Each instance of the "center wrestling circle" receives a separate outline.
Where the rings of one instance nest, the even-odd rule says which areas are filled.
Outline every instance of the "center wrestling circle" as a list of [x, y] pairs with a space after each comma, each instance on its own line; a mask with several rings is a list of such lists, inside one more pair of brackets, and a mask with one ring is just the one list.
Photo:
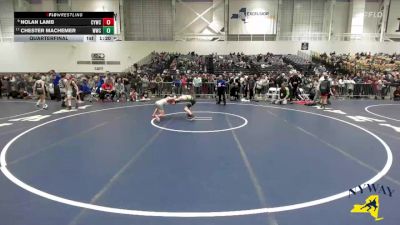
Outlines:
[[[234, 114], [223, 112], [203, 111], [196, 111], [194, 112], [197, 116], [198, 113], [203, 114], [220, 114], [228, 116], [231, 116], [239, 118], [244, 121], [243, 122], [243, 123], [237, 126], [227, 128], [223, 129], [211, 130], [181, 130], [164, 127], [156, 123], [154, 117], [151, 121], [151, 125], [160, 129], [166, 130], [169, 131], [184, 133], [213, 133], [220, 132], [229, 131], [241, 128], [247, 125], [249, 121], [245, 118], [241, 116]], [[186, 114], [183, 112], [177, 112], [175, 113], [164, 114], [167, 116], [179, 114]]]

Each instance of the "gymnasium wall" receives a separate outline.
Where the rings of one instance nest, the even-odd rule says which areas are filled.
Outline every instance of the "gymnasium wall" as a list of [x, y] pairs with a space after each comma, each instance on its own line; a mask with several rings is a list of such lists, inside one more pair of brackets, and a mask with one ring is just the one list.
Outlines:
[[[272, 42], [125, 42], [103, 43], [0, 43], [0, 72], [43, 72], [52, 69], [62, 72], [102, 72], [106, 71], [117, 72], [123, 71], [153, 51], [157, 51], [180, 52], [185, 54], [191, 51], [195, 51], [200, 54], [208, 54], [214, 52], [221, 54], [227, 54], [231, 52], [243, 52], [247, 54], [254, 54], [270, 52], [277, 54], [295, 54], [300, 50], [301, 42], [296, 42], [274, 41]], [[400, 52], [400, 45], [395, 42], [387, 42], [383, 43], [375, 42], [363, 42], [359, 41], [353, 42], [329, 42], [322, 41], [318, 42], [310, 42], [310, 51], [326, 52], [335, 51], [338, 53], [344, 53], [364, 51], [394, 53], [395, 52]], [[104, 53], [106, 61], [120, 61], [121, 65], [78, 65], [77, 60], [91, 60], [91, 53]], [[95, 67], [102, 67], [101, 69], [95, 70]]]
[[400, 35], [400, 1], [398, 0], [394, 0], [396, 1], [391, 1], [390, 9], [389, 14], [387, 28], [386, 32], [389, 34]]

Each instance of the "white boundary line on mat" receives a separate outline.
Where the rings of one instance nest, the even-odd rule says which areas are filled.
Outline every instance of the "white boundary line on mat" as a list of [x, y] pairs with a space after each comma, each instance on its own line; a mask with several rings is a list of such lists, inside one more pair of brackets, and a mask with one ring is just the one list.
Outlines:
[[[36, 110], [20, 114], [4, 117], [1, 117], [0, 120], [7, 119], [15, 118], [16, 117], [25, 115], [41, 111], [40, 109], [38, 110]], [[0, 101], [0, 103], [28, 103], [35, 104], [35, 102], [25, 101]]]
[[[67, 116], [48, 121], [27, 130], [15, 137], [4, 146], [0, 155], [0, 168], [4, 175], [11, 181], [20, 187], [32, 193], [56, 202], [78, 207], [99, 211], [119, 214], [140, 216], [163, 217], [220, 217], [237, 216], [257, 214], [279, 212], [293, 210], [314, 206], [330, 202], [348, 196], [348, 190], [326, 197], [305, 202], [282, 206], [276, 207], [239, 210], [232, 211], [190, 212], [176, 212], [148, 211], [116, 208], [92, 204], [77, 201], [57, 196], [40, 190], [25, 183], [17, 178], [7, 169], [6, 156], [10, 146], [22, 136], [38, 128], [60, 120], [85, 114], [110, 110], [134, 107], [147, 106], [145, 105], [135, 105], [133, 106], [127, 106], [110, 108], [90, 111]], [[393, 162], [393, 156], [390, 147], [380, 137], [368, 130], [355, 124], [333, 117], [317, 113], [288, 108], [284, 108], [273, 106], [246, 104], [233, 104], [235, 105], [252, 106], [256, 107], [280, 109], [290, 111], [300, 112], [332, 119], [355, 127], [367, 133], [376, 139], [382, 144], [387, 155], [387, 160], [382, 170], [373, 177], [362, 184], [370, 184], [375, 183], [388, 173]], [[355, 190], [360, 191], [357, 187]], [[205, 104], [212, 104], [210, 103], [202, 103]]]
[[400, 119], [396, 119], [389, 117], [385, 116], [369, 111], [369, 108], [381, 106], [396, 105], [400, 107], [400, 104], [379, 104], [377, 105], [370, 105], [366, 107], [365, 106], [365, 111], [373, 115], [383, 118], [395, 121], [400, 122]]
[[[196, 111], [193, 113], [202, 113], [217, 114], [221, 114], [236, 117], [242, 119], [244, 122], [240, 125], [237, 126], [224, 129], [212, 130], [181, 130], [164, 127], [161, 126], [155, 123], [155, 119], [151, 119], [151, 125], [160, 129], [176, 132], [183, 133], [215, 133], [220, 132], [229, 131], [241, 128], [247, 125], [248, 123], [247, 119], [241, 116], [229, 113], [223, 112], [203, 111]], [[211, 117], [201, 117], [197, 119], [198, 120], [212, 120]], [[177, 113], [173, 113], [165, 114], [165, 116], [171, 115], [182, 114], [185, 112], [175, 112]], [[194, 120], [196, 120], [195, 116]]]

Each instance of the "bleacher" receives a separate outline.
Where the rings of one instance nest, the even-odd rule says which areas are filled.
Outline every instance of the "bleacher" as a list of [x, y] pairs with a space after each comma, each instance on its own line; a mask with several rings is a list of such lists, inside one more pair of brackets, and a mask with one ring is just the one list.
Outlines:
[[[165, 70], [168, 70], [169, 74], [174, 75], [178, 72], [183, 73], [191, 72], [192, 73], [211, 73], [217, 75], [228, 74], [233, 73], [231, 74], [255, 75], [277, 73], [287, 73], [292, 67], [283, 61], [286, 56], [280, 55], [273, 55], [269, 53], [265, 55], [233, 55], [235, 54], [227, 55], [198, 55], [193, 52], [188, 53], [190, 54], [163, 53], [163, 58], [161, 61], [159, 53], [154, 53], [151, 62], [141, 66], [142, 71], [148, 73], [161, 73]], [[157, 65], [157, 62], [161, 63], [161, 65]]]
[[[282, 58], [284, 57], [281, 55], [272, 55], [244, 55], [244, 59], [241, 66], [239, 61], [235, 61], [235, 58], [230, 58], [233, 64], [226, 67], [221, 67], [215, 64], [215, 74], [218, 75], [225, 73], [241, 73], [245, 75], [256, 75], [272, 73], [287, 73], [289, 70], [288, 65], [284, 64]], [[222, 59], [226, 59], [230, 57], [230, 55], [219, 55], [214, 57], [214, 62]], [[245, 65], [242, 64], [245, 62]]]
[[296, 69], [305, 73], [306, 74], [311, 74], [313, 70], [313, 67], [312, 62], [309, 61], [303, 58], [296, 55], [294, 55], [288, 54], [290, 55], [285, 55], [283, 59], [286, 63], [290, 64]]

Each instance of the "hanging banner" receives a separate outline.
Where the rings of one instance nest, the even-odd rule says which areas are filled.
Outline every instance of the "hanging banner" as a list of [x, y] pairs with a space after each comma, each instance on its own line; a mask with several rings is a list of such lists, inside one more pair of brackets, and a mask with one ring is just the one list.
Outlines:
[[276, 26], [278, 10], [278, 0], [229, 0], [229, 34], [276, 34]]
[[395, 34], [400, 35], [400, 1], [391, 1], [387, 27], [387, 34]]

